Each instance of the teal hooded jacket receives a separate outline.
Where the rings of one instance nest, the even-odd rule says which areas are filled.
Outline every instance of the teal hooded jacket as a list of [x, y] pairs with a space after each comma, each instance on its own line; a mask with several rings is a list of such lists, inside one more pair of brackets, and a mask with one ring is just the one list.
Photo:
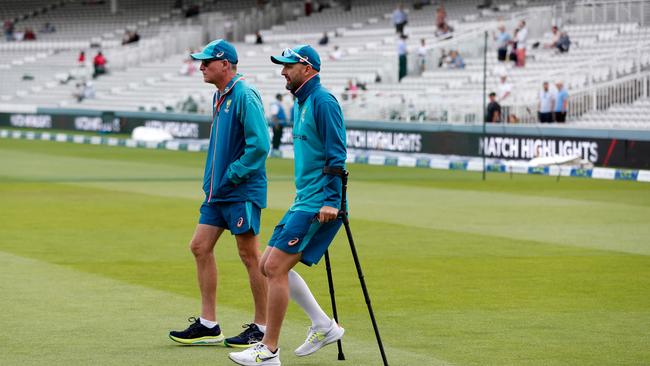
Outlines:
[[265, 164], [270, 147], [268, 126], [264, 113], [263, 105], [258, 91], [246, 82], [241, 75], [237, 74], [227, 85], [223, 92], [216, 92], [213, 99], [213, 120], [211, 128], [210, 140], [205, 167], [203, 189], [206, 196], [206, 202], [242, 202], [249, 201], [254, 203], [261, 208], [266, 208], [267, 183]]

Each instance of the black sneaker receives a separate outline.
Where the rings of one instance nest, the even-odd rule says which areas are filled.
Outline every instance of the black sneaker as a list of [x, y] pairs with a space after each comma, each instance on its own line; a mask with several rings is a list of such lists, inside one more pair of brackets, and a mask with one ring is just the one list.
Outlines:
[[224, 345], [228, 347], [243, 348], [247, 348], [253, 345], [262, 341], [264, 334], [255, 323], [250, 324], [245, 324], [241, 327], [246, 329], [237, 336], [228, 338], [224, 341]]
[[221, 344], [224, 340], [225, 336], [221, 332], [219, 324], [212, 328], [209, 328], [200, 323], [200, 319], [191, 316], [188, 320], [191, 324], [188, 328], [182, 331], [172, 331], [169, 333], [169, 337], [176, 342], [187, 345], [212, 345]]

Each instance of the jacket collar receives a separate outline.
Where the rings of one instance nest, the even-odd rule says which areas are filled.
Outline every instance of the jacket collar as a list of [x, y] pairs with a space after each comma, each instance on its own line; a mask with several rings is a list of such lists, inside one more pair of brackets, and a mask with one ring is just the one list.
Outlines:
[[303, 103], [308, 96], [316, 89], [320, 86], [320, 78], [319, 74], [315, 74], [307, 80], [293, 93], [298, 100], [299, 103]]
[[229, 81], [225, 88], [223, 92], [219, 92], [219, 97], [220, 97], [227, 94], [233, 89], [235, 85], [238, 81], [243, 80], [243, 76], [242, 75], [238, 73]]

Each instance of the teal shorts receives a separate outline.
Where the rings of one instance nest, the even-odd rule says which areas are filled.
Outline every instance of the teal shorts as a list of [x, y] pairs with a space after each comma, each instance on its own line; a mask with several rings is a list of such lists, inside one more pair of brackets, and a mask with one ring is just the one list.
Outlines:
[[234, 235], [244, 234], [251, 231], [256, 235], [259, 234], [261, 210], [258, 206], [251, 202], [220, 202], [206, 203], [204, 202], [200, 209], [200, 214], [199, 223], [223, 228], [229, 230]]
[[339, 218], [322, 225], [317, 219], [317, 214], [312, 212], [298, 211], [288, 211], [275, 228], [268, 245], [270, 247], [274, 247], [281, 250], [286, 253], [293, 254], [302, 253], [301, 262], [309, 266], [317, 264], [322, 257], [336, 235], [342, 224], [342, 219]]

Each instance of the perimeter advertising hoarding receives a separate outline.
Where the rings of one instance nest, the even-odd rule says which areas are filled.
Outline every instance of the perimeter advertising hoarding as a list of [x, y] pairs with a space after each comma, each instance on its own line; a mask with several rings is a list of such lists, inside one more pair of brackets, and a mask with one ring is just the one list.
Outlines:
[[0, 126], [18, 127], [40, 129], [51, 129], [81, 131], [92, 131], [110, 133], [131, 133], [137, 126], [146, 126], [164, 129], [177, 138], [190, 138], [194, 139], [209, 138], [210, 130], [209, 123], [193, 121], [173, 120], [162, 118], [144, 116], [124, 116], [112, 112], [96, 113], [91, 112], [87, 115], [79, 114], [17, 114], [0, 113]]
[[[376, 128], [366, 123], [357, 125], [354, 121], [349, 121], [347, 131], [348, 147], [361, 150], [372, 150], [402, 153], [412, 153], [469, 156], [480, 156], [485, 146], [486, 157], [519, 160], [528, 160], [536, 157], [578, 155], [598, 166], [609, 166], [642, 169], [650, 169], [650, 141], [623, 139], [556, 136], [488, 134], [484, 141], [479, 133], [472, 131], [465, 132], [449, 131], [419, 131], [410, 124], [408, 129], [390, 128]], [[91, 111], [86, 115], [78, 114], [24, 114], [0, 113], [0, 126], [81, 131], [100, 131], [110, 133], [131, 133], [135, 127], [145, 126], [162, 128], [178, 138], [207, 139], [210, 134], [210, 118], [206, 116], [194, 117], [194, 121], [189, 121], [181, 115], [150, 114], [125, 114], [107, 112], [101, 113]], [[293, 141], [291, 128], [287, 126], [283, 133], [282, 144], [289, 144]]]

